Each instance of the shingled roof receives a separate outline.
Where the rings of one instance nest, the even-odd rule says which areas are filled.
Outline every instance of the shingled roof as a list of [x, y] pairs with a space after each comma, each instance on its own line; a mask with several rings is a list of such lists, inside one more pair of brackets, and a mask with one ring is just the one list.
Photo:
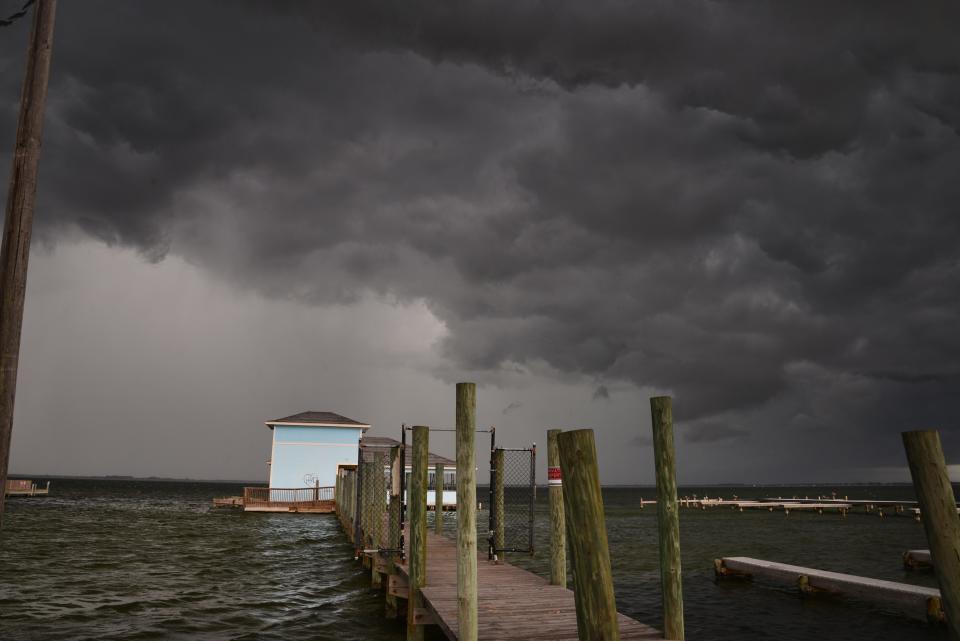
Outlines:
[[307, 411], [266, 422], [265, 424], [272, 429], [275, 425], [318, 426], [330, 426], [359, 427], [365, 430], [369, 428], [369, 424], [359, 422], [336, 413], [324, 411]]

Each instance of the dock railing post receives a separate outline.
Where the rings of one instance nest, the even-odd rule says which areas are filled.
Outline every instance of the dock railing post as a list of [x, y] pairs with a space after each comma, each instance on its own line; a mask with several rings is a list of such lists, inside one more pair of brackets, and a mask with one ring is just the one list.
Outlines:
[[552, 429], [547, 431], [547, 446], [548, 486], [551, 532], [551, 551], [550, 584], [566, 587], [566, 548], [562, 480], [556, 436], [562, 432], [558, 429]]
[[367, 567], [370, 558], [362, 550], [369, 549], [372, 542], [372, 535], [375, 530], [372, 517], [374, 489], [374, 480], [373, 473], [375, 464], [371, 461], [362, 461], [361, 466], [361, 478], [360, 519], [362, 536], [361, 541], [361, 553], [364, 566]]
[[409, 592], [408, 596], [407, 637], [408, 641], [422, 641], [424, 636], [423, 625], [416, 625], [416, 611], [424, 607], [420, 589], [425, 585], [426, 575], [426, 543], [427, 525], [426, 521], [427, 505], [428, 448], [429, 428], [425, 426], [414, 426], [411, 462], [412, 468], [408, 493], [409, 500], [410, 540], [408, 560]]
[[505, 527], [504, 474], [504, 461], [505, 457], [503, 449], [498, 449], [493, 452], [494, 468], [494, 477], [492, 481], [494, 489], [494, 502], [491, 507], [494, 512], [494, 554], [496, 559], [505, 560]]
[[[387, 533], [387, 542], [385, 547], [391, 550], [387, 566], [389, 576], [396, 573], [396, 563], [400, 558], [399, 550], [401, 537], [400, 529], [401, 477], [403, 471], [400, 467], [400, 445], [391, 447], [389, 456], [391, 473], [390, 490], [390, 497]], [[398, 617], [398, 608], [397, 597], [392, 594], [388, 584], [385, 600], [385, 616], [392, 619]]]
[[439, 535], [443, 535], [443, 482], [444, 464], [439, 462], [435, 464], [435, 519], [435, 532]]
[[[386, 461], [384, 452], [380, 451], [375, 454], [370, 481], [373, 483], [372, 502], [370, 513], [371, 521], [372, 548], [378, 549], [387, 547], [384, 543], [384, 531], [387, 526], [385, 522], [387, 496], [385, 474]], [[375, 588], [380, 588], [382, 584], [381, 570], [382, 566], [379, 562], [381, 558], [379, 551], [371, 560], [371, 585]]]
[[456, 481], [457, 503], [457, 590], [458, 612], [458, 641], [476, 641], [478, 636], [477, 548], [476, 515], [476, 473], [475, 450], [476, 422], [476, 385], [472, 383], [457, 383], [456, 388]]
[[960, 519], [957, 514], [957, 504], [949, 477], [939, 436], [936, 430], [907, 431], [902, 434], [905, 449], [931, 556], [931, 560], [939, 585], [942, 603], [951, 641], [960, 641]]
[[579, 641], [619, 641], [619, 632], [611, 566], [593, 430], [573, 430], [557, 434], [557, 440], [562, 476], [565, 482], [563, 497], [567, 537], [570, 548]]
[[684, 629], [679, 524], [677, 505], [676, 471], [672, 411], [672, 399], [666, 396], [650, 398], [657, 490], [657, 505], [661, 584], [664, 624], [664, 638], [681, 641], [684, 637]]

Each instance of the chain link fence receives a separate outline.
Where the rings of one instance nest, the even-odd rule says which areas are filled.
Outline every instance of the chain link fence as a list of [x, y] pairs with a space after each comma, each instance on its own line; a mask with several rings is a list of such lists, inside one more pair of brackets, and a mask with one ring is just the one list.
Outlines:
[[388, 519], [389, 503], [393, 498], [391, 494], [390, 448], [382, 447], [362, 447], [360, 451], [358, 470], [358, 508], [356, 518], [357, 548], [365, 550], [377, 550], [394, 548], [399, 528], [399, 518], [395, 524]]
[[499, 448], [493, 450], [491, 460], [490, 519], [490, 555], [494, 556], [507, 552], [520, 552], [534, 554], [534, 514], [536, 499], [535, 466], [536, 448], [519, 449]]

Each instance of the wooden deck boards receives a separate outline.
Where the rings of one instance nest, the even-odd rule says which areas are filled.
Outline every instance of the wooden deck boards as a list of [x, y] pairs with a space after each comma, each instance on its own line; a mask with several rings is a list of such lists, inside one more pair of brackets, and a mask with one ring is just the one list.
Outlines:
[[[478, 555], [478, 637], [480, 641], [508, 641], [514, 639], [536, 641], [577, 641], [577, 627], [573, 592], [563, 587], [550, 585], [545, 579], [505, 562], [491, 564], [484, 555]], [[457, 620], [458, 616], [455, 542], [428, 531], [426, 585], [421, 591], [426, 608], [449, 639], [457, 639]], [[662, 639], [660, 632], [621, 614], [619, 620], [621, 641]], [[407, 565], [398, 565], [400, 573], [407, 576]]]

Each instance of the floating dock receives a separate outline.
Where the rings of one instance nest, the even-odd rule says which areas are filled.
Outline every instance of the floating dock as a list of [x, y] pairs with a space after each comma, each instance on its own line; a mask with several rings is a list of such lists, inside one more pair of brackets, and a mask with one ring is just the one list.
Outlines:
[[40, 487], [31, 480], [23, 479], [8, 479], [5, 488], [5, 496], [12, 497], [18, 496], [21, 497], [45, 496], [49, 494], [50, 488], [50, 481], [47, 481], [45, 487]]
[[944, 617], [939, 589], [858, 576], [744, 557], [726, 557], [715, 560], [715, 569], [718, 577], [735, 576], [747, 578], [757, 577], [779, 583], [797, 586], [803, 594], [827, 593], [856, 599], [868, 603], [897, 610], [915, 618], [942, 621]]

